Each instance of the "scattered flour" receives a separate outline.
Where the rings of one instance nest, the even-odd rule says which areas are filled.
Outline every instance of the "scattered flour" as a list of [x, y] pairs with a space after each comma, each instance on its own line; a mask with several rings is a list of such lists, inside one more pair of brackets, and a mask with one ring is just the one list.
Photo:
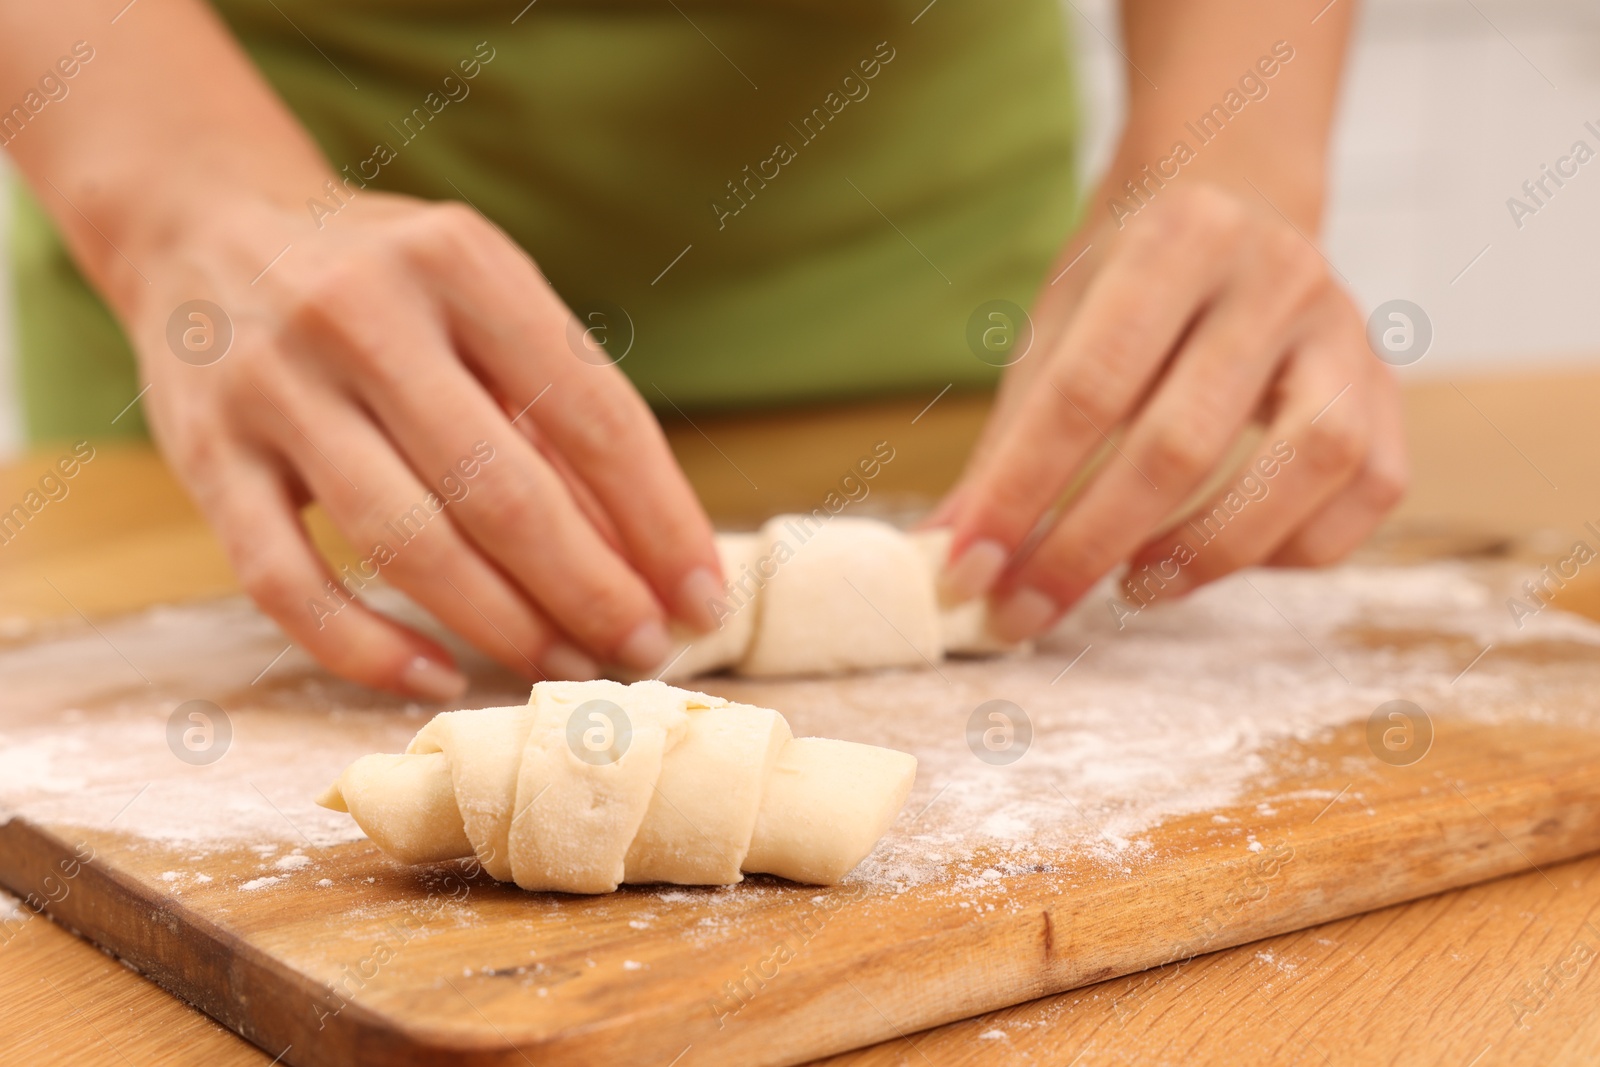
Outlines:
[[[696, 684], [711, 692], [780, 709], [799, 736], [824, 735], [900, 748], [919, 758], [917, 785], [897, 824], [850, 880], [898, 893], [937, 879], [972, 908], [1004, 907], [1006, 876], [1046, 868], [1066, 853], [1127, 873], [1152, 858], [1147, 831], [1167, 819], [1225, 808], [1264, 783], [1276, 747], [1317, 741], [1397, 696], [1416, 701], [1433, 715], [1504, 719], [1600, 718], [1600, 694], [1580, 689], [1558, 666], [1522, 671], [1515, 650], [1537, 640], [1600, 650], [1600, 626], [1554, 611], [1526, 619], [1520, 631], [1504, 607], [1508, 575], [1490, 565], [1443, 563], [1404, 568], [1352, 566], [1325, 572], [1253, 571], [1119, 621], [1107, 607], [1108, 585], [1096, 590], [1028, 657], [816, 680], [705, 679]], [[293, 649], [253, 684], [286, 643], [274, 626], [241, 599], [159, 609], [89, 628], [64, 624], [27, 643], [0, 648], [0, 672], [9, 682], [0, 717], [0, 821], [17, 811], [38, 822], [127, 832], [204, 857], [208, 848], [252, 848], [274, 873], [242, 883], [247, 892], [269, 887], [313, 862], [303, 851], [361, 839], [350, 817], [319, 808], [313, 800], [350, 761], [371, 751], [400, 751], [430, 711], [327, 678]], [[208, 699], [224, 708], [233, 732], [230, 747], [218, 761], [201, 767], [179, 760], [168, 746], [168, 721], [180, 703]], [[1026, 714], [1033, 738], [1019, 760], [999, 767], [977, 759], [966, 743], [967, 721], [979, 703], [1009, 700]], [[757, 878], [729, 891], [656, 890], [658, 901], [708, 906], [763, 891]], [[1365, 647], [1349, 633], [1362, 627], [1446, 635], [1411, 648]], [[472, 697], [480, 705], [522, 702], [526, 691], [487, 675]], [[1218, 834], [1238, 833], [1219, 814], [1211, 820]], [[1495, 647], [1463, 675], [1476, 652], [1491, 643]], [[1359, 790], [1342, 801], [1361, 811]]]
[[1294, 973], [1299, 965], [1282, 959], [1268, 951], [1259, 951], [1254, 955], [1256, 959], [1283, 973]]

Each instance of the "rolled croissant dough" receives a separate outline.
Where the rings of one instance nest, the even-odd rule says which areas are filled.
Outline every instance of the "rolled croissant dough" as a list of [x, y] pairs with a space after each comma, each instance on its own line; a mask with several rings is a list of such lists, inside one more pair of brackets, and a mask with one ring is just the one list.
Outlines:
[[718, 630], [704, 636], [678, 629], [679, 646], [658, 676], [672, 681], [726, 668], [747, 676], [769, 677], [823, 674], [875, 668], [935, 664], [948, 655], [986, 655], [1019, 647], [999, 640], [990, 628], [987, 602], [980, 598], [957, 604], [941, 603], [937, 580], [949, 550], [950, 533], [946, 528], [906, 533], [878, 520], [813, 514], [778, 515], [754, 534], [719, 534], [716, 540], [726, 582], [725, 597], [711, 606], [721, 622]]
[[868, 854], [899, 812], [912, 785], [917, 761], [907, 753], [824, 738], [792, 738], [787, 722], [776, 712], [654, 682], [539, 682], [526, 706], [445, 712], [424, 726], [402, 755], [374, 754], [355, 761], [317, 802], [349, 813], [381, 850], [404, 863], [423, 863], [475, 856], [492, 876], [528, 889], [588, 893], [612, 892], [620, 883], [734, 884], [750, 871], [816, 884], [836, 883]]
[[760, 532], [761, 543], [771, 561], [772, 577], [759, 592], [755, 634], [738, 665], [740, 674], [760, 677], [812, 673], [833, 673], [871, 667], [920, 666], [943, 656], [939, 612], [932, 576], [921, 552], [909, 537], [886, 524], [864, 519], [838, 518], [808, 531], [803, 524], [817, 522], [808, 515], [773, 519]]

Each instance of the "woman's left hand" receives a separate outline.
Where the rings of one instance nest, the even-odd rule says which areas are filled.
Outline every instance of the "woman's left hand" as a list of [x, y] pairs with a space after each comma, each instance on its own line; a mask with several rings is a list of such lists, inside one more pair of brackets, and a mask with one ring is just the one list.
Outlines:
[[[1110, 224], [1074, 238], [1051, 277], [1088, 249], [1059, 289], [1048, 286], [1035, 311], [1037, 332], [1032, 351], [1008, 371], [982, 443], [936, 519], [954, 527], [947, 591], [960, 599], [989, 592], [1001, 636], [1017, 640], [1043, 631], [1116, 565], [1128, 561], [1131, 587], [1140, 600], [1175, 595], [1250, 565], [1318, 566], [1341, 558], [1366, 537], [1404, 492], [1407, 470], [1400, 400], [1393, 375], [1368, 349], [1363, 319], [1314, 246], [1261, 199], [1199, 180], [1166, 188], [1119, 230]], [[1253, 420], [1265, 421], [1265, 435], [1246, 463], [1188, 515], [1172, 517], [1211, 477]], [[1114, 450], [1065, 509], [1053, 514], [1059, 498], [1098, 450]]]

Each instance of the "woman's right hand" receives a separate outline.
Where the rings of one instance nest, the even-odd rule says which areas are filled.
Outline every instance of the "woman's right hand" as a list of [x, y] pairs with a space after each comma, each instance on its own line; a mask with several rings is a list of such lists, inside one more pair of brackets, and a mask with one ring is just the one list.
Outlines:
[[[649, 672], [668, 656], [668, 612], [702, 629], [715, 625], [707, 601], [723, 593], [711, 527], [645, 402], [614, 365], [577, 345], [583, 333], [527, 255], [469, 207], [360, 190], [318, 230], [305, 207], [241, 197], [196, 210], [142, 269], [150, 284], [125, 314], [149, 388], [143, 402], [155, 439], [216, 530], [245, 589], [292, 637], [332, 671], [371, 685], [438, 700], [457, 697], [465, 684], [438, 643], [369, 608], [350, 592], [378, 573], [498, 662], [528, 677], [590, 677], [606, 662]], [[320, 502], [363, 561], [334, 576], [315, 552], [298, 512], [311, 499]], [[231, 324], [232, 342], [222, 354], [220, 332]], [[209, 300], [226, 318], [191, 305]]]
[[[319, 500], [366, 564], [496, 660], [529, 677], [593, 675], [602, 661], [649, 672], [669, 653], [668, 612], [703, 629], [713, 624], [708, 601], [723, 594], [711, 528], [646, 405], [616, 368], [582, 345], [570, 314], [525, 253], [470, 208], [341, 187], [316, 144], [272, 91], [206, 0], [131, 6], [123, 0], [57, 0], [0, 6], [0, 99], [20, 99], [43, 69], [72, 95], [39, 114], [6, 148], [60, 229], [76, 262], [118, 315], [140, 358], [147, 418], [169, 462], [213, 524], [245, 588], [286, 631], [332, 671], [370, 685], [446, 701], [465, 686], [440, 644], [371, 610], [348, 592], [313, 549], [298, 511]], [[224, 356], [206, 346], [207, 318], [189, 319], [192, 300], [216, 304], [234, 334]], [[312, 218], [311, 197], [340, 208], [332, 217]], [[57, 57], [70, 46], [77, 66]]]

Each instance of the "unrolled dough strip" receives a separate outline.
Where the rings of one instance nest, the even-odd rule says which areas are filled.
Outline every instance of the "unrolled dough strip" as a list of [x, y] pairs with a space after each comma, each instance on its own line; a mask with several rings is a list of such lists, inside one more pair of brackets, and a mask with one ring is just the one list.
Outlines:
[[782, 515], [768, 521], [757, 534], [718, 534], [717, 543], [727, 587], [725, 599], [712, 605], [722, 626], [704, 637], [678, 629], [679, 645], [658, 676], [673, 681], [727, 668], [745, 676], [772, 677], [838, 673], [864, 669], [932, 665], [951, 655], [991, 655], [1022, 647], [1001, 641], [990, 628], [988, 604], [982, 597], [959, 604], [941, 603], [937, 581], [949, 550], [950, 530], [937, 529], [907, 533], [881, 521], [854, 517], [824, 517], [814, 514]]
[[405, 863], [428, 863], [476, 855], [489, 874], [527, 889], [585, 893], [611, 892], [621, 883], [732, 884], [757, 871], [817, 885], [837, 883], [869, 853], [901, 808], [914, 780], [916, 759], [902, 752], [837, 740], [794, 737], [777, 712], [648, 681], [627, 685], [610, 681], [538, 683], [527, 706], [444, 712], [423, 727], [402, 755], [373, 754], [353, 762], [317, 802], [349, 814], [383, 852]]

